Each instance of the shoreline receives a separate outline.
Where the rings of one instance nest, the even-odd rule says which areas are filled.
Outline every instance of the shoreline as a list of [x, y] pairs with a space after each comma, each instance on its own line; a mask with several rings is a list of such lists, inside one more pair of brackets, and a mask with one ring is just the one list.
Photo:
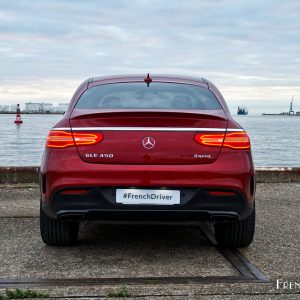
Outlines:
[[275, 114], [271, 113], [262, 113], [262, 116], [279, 116], [294, 117], [300, 117], [300, 113], [297, 112], [297, 114], [293, 114], [279, 113], [273, 113]]
[[[32, 115], [30, 114], [35, 115], [64, 115], [64, 112], [29, 112], [21, 111], [21, 115]], [[0, 112], [0, 116], [1, 114], [6, 115], [16, 115], [16, 112]]]

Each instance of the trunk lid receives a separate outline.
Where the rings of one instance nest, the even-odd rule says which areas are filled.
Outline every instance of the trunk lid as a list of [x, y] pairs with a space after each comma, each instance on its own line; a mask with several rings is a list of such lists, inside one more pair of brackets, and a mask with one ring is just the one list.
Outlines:
[[221, 147], [211, 146], [203, 146], [196, 142], [194, 138], [196, 133], [203, 132], [211, 133], [216, 132], [225, 133], [227, 125], [227, 118], [224, 112], [221, 110], [197, 112], [143, 111], [103, 111], [80, 109], [74, 109], [70, 119], [70, 125], [73, 132], [102, 133], [104, 139], [97, 144], [91, 145], [77, 146], [78, 152], [82, 160], [88, 163], [115, 164], [206, 164], [214, 162], [218, 157]]

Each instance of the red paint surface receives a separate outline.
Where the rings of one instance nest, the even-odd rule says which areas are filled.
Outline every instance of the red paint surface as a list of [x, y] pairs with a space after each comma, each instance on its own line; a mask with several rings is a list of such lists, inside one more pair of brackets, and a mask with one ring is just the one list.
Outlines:
[[[221, 147], [201, 145], [194, 140], [197, 132], [139, 131], [108, 131], [100, 132], [104, 139], [99, 143], [94, 145], [71, 147], [63, 149], [46, 149], [42, 163], [41, 171], [46, 177], [46, 191], [43, 195], [43, 200], [47, 201], [55, 191], [63, 188], [104, 186], [125, 187], [201, 187], [211, 189], [226, 189], [235, 190], [243, 194], [246, 201], [253, 202], [254, 198], [250, 191], [250, 183], [254, 173], [254, 169], [250, 149], [233, 149]], [[131, 76], [127, 77], [97, 78], [92, 81], [85, 81], [75, 93], [63, 118], [55, 127], [158, 127], [241, 128], [232, 118], [223, 97], [214, 85], [201, 79], [155, 76], [151, 76], [153, 81], [177, 82], [198, 85], [210, 89], [221, 103], [223, 111], [187, 111], [183, 112], [173, 111], [114, 111], [104, 110], [100, 111], [92, 110], [74, 110], [74, 106], [82, 93], [89, 87], [105, 83], [122, 82], [144, 81], [144, 76]], [[156, 142], [155, 148], [149, 150], [144, 148], [142, 144], [143, 137], [152, 136]], [[85, 154], [100, 154], [113, 153], [114, 158], [106, 158], [89, 156]], [[206, 158], [200, 159], [192, 157], [194, 154], [205, 155], [211, 155], [211, 159]]]

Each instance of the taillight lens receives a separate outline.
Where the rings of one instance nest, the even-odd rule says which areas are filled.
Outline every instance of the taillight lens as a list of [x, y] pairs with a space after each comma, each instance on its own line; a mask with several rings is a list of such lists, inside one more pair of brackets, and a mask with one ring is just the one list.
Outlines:
[[225, 139], [222, 146], [234, 149], [250, 149], [250, 140], [246, 132], [237, 132], [233, 133], [226, 133]]
[[215, 146], [221, 147], [224, 139], [224, 134], [196, 134], [195, 136], [195, 140], [200, 144], [202, 145]]
[[233, 149], [250, 149], [250, 140], [246, 132], [242, 131], [244, 132], [234, 132], [223, 134], [218, 133], [214, 134], [197, 134], [195, 135], [195, 139], [199, 144], [203, 145], [212, 146], [216, 146], [221, 147], [222, 145], [225, 147]]
[[47, 138], [46, 147], [51, 148], [64, 148], [68, 147], [73, 146], [87, 145], [91, 145], [99, 143], [103, 139], [103, 135], [100, 133], [81, 133], [73, 132], [51, 130]]
[[77, 132], [73, 133], [73, 137], [75, 141], [76, 146], [85, 145], [91, 145], [96, 144], [103, 140], [103, 135], [100, 133], [75, 133]]

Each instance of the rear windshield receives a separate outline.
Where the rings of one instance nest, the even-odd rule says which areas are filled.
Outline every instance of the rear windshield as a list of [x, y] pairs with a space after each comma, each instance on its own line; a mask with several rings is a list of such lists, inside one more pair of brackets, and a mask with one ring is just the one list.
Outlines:
[[93, 87], [86, 90], [80, 98], [75, 107], [81, 109], [176, 109], [199, 110], [217, 110], [221, 109], [220, 103], [213, 94], [207, 89], [197, 86], [184, 84], [170, 83], [159, 83], [155, 82], [151, 83], [149, 87], [144, 83], [122, 83], [106, 84]]

